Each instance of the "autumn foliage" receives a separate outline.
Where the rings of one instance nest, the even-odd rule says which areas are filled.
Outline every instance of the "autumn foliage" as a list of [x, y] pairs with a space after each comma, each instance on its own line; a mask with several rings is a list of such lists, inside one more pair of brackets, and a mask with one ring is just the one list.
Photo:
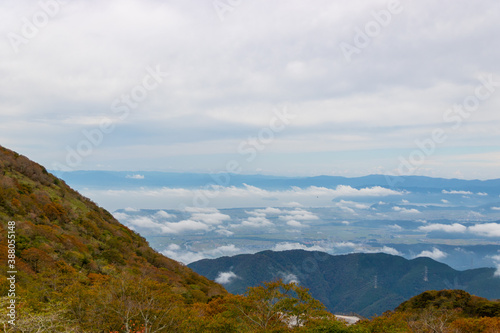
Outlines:
[[[173, 332], [279, 332], [350, 333], [431, 332], [500, 332], [500, 303], [478, 298], [461, 291], [438, 291], [427, 292], [411, 299], [392, 312], [349, 326], [329, 314], [320, 302], [311, 297], [308, 290], [295, 284], [286, 284], [281, 281], [268, 282], [249, 289], [245, 295], [230, 295], [219, 285], [195, 273], [183, 265], [167, 258], [150, 248], [146, 240], [114, 219], [111, 214], [70, 188], [61, 180], [48, 173], [43, 167], [7, 149], [0, 147], [0, 261], [5, 263], [7, 259], [7, 221], [16, 221], [17, 317], [15, 328], [6, 323], [7, 297], [0, 297], [0, 326], [4, 332], [95, 332], [134, 333]], [[6, 295], [8, 284], [3, 269], [0, 273], [0, 295]]]

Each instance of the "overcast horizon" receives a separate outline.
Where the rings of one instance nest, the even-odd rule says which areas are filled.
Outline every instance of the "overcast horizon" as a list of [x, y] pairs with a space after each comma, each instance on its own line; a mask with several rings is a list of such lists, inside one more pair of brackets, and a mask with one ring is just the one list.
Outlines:
[[130, 174], [126, 176], [126, 178], [139, 180], [144, 179], [143, 173], [156, 172], [160, 173], [187, 174], [219, 175], [221, 174], [247, 176], [262, 176], [290, 178], [290, 179], [297, 178], [332, 177], [357, 178], [376, 176], [388, 176], [388, 186], [391, 186], [390, 181], [391, 177], [421, 176], [424, 177], [447, 179], [455, 179], [469, 181], [473, 181], [477, 180], [482, 181], [495, 180], [500, 179], [500, 177], [496, 178], [468, 178], [462, 177], [460, 178], [451, 176], [449, 177], [443, 177], [420, 175], [402, 175], [395, 173], [389, 172], [385, 174], [384, 173], [364, 174], [350, 176], [330, 174], [331, 175], [323, 174], [316, 174], [312, 175], [308, 174], [286, 175], [270, 173], [257, 172], [251, 173], [240, 172], [238, 173], [229, 173], [225, 170], [217, 171], [194, 172], [183, 170], [176, 171], [154, 170], [130, 170], [126, 169], [120, 170], [121, 169], [111, 170], [92, 169], [72, 170], [64, 170], [50, 169], [47, 171], [55, 173], [56, 176], [60, 178], [64, 178], [64, 174], [68, 172], [117, 172], [121, 173], [124, 172]]
[[240, 1], [216, 0], [208, 2], [139, 0], [83, 1], [43, 0], [39, 2], [6, 0], [0, 4], [0, 93], [0, 144], [22, 154], [52, 170], [70, 170], [152, 171], [259, 174], [282, 176], [307, 176], [326, 175], [354, 177], [376, 174], [407, 175], [468, 179], [500, 179], [500, 66], [499, 62], [500, 3], [492, 0], [468, 1], [342, 1]]

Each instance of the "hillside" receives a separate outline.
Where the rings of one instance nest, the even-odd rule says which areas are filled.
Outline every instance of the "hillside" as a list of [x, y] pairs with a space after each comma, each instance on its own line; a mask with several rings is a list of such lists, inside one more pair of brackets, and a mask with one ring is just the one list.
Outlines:
[[[114, 324], [109, 316], [109, 323], [100, 323], [98, 318], [106, 312], [106, 307], [115, 307], [111, 312], [130, 313], [143, 310], [140, 297], [134, 301], [134, 293], [142, 289], [144, 300], [153, 298], [157, 302], [162, 299], [168, 304], [175, 304], [174, 300], [187, 304], [197, 301], [205, 301], [213, 296], [227, 293], [223, 287], [195, 273], [189, 268], [158, 253], [151, 248], [143, 237], [119, 223], [111, 214], [70, 188], [61, 180], [48, 173], [45, 168], [10, 150], [0, 146], [0, 261], [7, 263], [7, 240], [9, 221], [14, 221], [16, 240], [16, 293], [23, 305], [23, 311], [36, 311], [58, 306], [61, 302], [66, 306], [64, 316], [69, 313], [70, 320], [86, 326], [99, 325], [99, 330], [109, 324], [110, 329], [127, 319], [118, 315]], [[0, 287], [2, 295], [6, 295], [9, 288], [5, 270], [2, 269]], [[114, 301], [126, 296], [128, 309], [117, 310]], [[47, 320], [63, 322], [61, 318], [54, 319], [54, 314], [50, 313]]]
[[443, 290], [441, 291], [428, 291], [413, 297], [399, 305], [395, 311], [398, 312], [419, 312], [425, 309], [446, 310], [460, 310], [464, 316], [480, 318], [481, 317], [500, 317], [500, 301], [490, 301], [484, 298], [478, 297], [461, 290]]
[[462, 271], [457, 271], [445, 265], [428, 258], [418, 258], [411, 260], [386, 254], [354, 254], [335, 256], [324, 253], [299, 250], [278, 252], [266, 251], [254, 254], [240, 255], [209, 260], [201, 260], [187, 266], [210, 279], [215, 279], [223, 272], [231, 272], [233, 277], [225, 286], [230, 293], [243, 293], [247, 287], [257, 285], [262, 281], [269, 281], [281, 278], [287, 281], [295, 280], [310, 290], [312, 296], [319, 300], [333, 313], [356, 313], [366, 316], [373, 316], [395, 308], [405, 300], [427, 290], [456, 289], [463, 289], [473, 294], [491, 299], [500, 298], [500, 278], [494, 277], [494, 268], [487, 268]]

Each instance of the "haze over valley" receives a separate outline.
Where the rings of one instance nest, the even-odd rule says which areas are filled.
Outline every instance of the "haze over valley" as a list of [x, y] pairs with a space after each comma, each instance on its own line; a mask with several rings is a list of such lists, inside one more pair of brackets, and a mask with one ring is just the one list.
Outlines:
[[408, 258], [429, 257], [460, 270], [481, 267], [500, 267], [500, 180], [472, 181], [453, 179], [436, 179], [425, 177], [402, 177], [372, 176], [356, 178], [332, 177], [275, 177], [271, 176], [222, 174], [178, 174], [154, 172], [88, 172], [63, 173], [62, 177], [86, 195], [110, 209], [118, 220], [147, 238], [153, 247], [167, 256], [187, 264], [202, 259], [269, 250], [305, 249], [340, 254], [359, 252], [371, 253], [382, 252]]

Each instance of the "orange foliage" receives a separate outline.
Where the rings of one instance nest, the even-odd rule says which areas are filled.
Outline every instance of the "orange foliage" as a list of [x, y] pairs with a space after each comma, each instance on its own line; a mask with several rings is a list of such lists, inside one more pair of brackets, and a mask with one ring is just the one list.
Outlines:
[[41, 269], [45, 269], [51, 267], [53, 267], [54, 261], [47, 253], [43, 251], [33, 247], [23, 250], [21, 256], [24, 261], [30, 265], [34, 272], [38, 273]]
[[458, 333], [496, 333], [500, 332], [500, 318], [496, 317], [491, 318], [487, 317], [481, 318], [461, 318], [454, 321], [450, 326], [453, 332]]

